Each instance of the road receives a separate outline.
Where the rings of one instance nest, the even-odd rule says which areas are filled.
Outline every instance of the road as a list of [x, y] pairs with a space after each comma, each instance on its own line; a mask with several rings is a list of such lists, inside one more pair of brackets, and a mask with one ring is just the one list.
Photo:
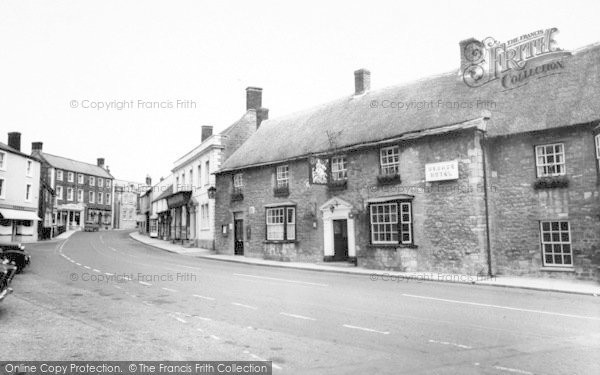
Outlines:
[[257, 266], [189, 257], [162, 251], [134, 241], [123, 230], [94, 233], [76, 233], [67, 241], [29, 245], [33, 258], [31, 266], [13, 281], [14, 293], [0, 304], [0, 333], [1, 360], [271, 360], [276, 374], [600, 374], [600, 301], [597, 297], [493, 287], [431, 282], [371, 280], [368, 276], [340, 274]]

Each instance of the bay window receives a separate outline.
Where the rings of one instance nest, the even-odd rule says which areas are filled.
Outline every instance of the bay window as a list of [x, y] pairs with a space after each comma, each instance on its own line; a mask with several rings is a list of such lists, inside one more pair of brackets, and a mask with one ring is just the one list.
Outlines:
[[287, 206], [281, 207], [266, 208], [266, 239], [269, 241], [291, 241], [296, 239], [295, 207]]
[[369, 212], [371, 235], [371, 243], [375, 245], [380, 244], [386, 245], [407, 244], [413, 244], [412, 231], [412, 204], [408, 201], [387, 201], [389, 202], [371, 203]]

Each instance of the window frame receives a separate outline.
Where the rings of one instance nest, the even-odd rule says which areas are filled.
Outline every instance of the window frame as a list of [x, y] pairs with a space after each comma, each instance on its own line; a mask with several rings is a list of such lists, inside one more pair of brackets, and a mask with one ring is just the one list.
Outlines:
[[7, 165], [8, 153], [4, 151], [0, 151], [0, 155], [3, 157], [0, 160], [1, 164], [0, 165], [0, 170], [5, 171], [7, 170]]
[[[297, 210], [295, 205], [282, 205], [280, 206], [266, 207], [265, 212], [265, 241], [270, 242], [293, 242], [297, 241]], [[282, 239], [275, 239], [269, 238], [269, 226], [277, 226], [281, 225], [283, 230], [282, 233]], [[282, 223], [269, 223], [269, 212], [276, 210], [282, 210]], [[290, 231], [289, 227], [293, 225], [293, 235], [292, 237], [289, 235]], [[290, 221], [290, 212], [293, 212], [291, 217], [293, 222]]]
[[110, 205], [111, 203], [111, 193], [105, 193], [105, 199], [106, 205]]
[[201, 225], [200, 226], [201, 230], [209, 230], [210, 228], [210, 216], [209, 212], [210, 208], [208, 203], [203, 203], [205, 204], [201, 204], [201, 216], [200, 214], [201, 221]]
[[598, 171], [600, 174], [600, 133], [599, 133], [594, 136], [595, 144], [595, 148], [597, 163]]
[[78, 173], [77, 178], [77, 183], [80, 184], [84, 184], [84, 175], [80, 173]]
[[75, 181], [74, 172], [68, 171], [67, 174], [67, 182], [73, 183]]
[[[550, 268], [555, 267], [570, 268], [574, 267], [574, 262], [571, 232], [571, 224], [569, 220], [540, 220], [539, 224], [540, 232], [540, 238], [542, 262], [543, 266]], [[558, 254], [554, 252], [554, 245], [560, 246], [561, 251], [560, 254], [562, 263], [558, 264], [554, 262], [554, 256]], [[562, 234], [566, 231], [562, 229], [562, 223], [567, 223], [567, 228], [566, 232], [568, 235], [568, 241], [562, 240]], [[553, 263], [546, 263], [546, 255], [552, 255], [553, 259]], [[564, 262], [565, 254], [570, 257], [570, 264], [565, 264]], [[549, 231], [545, 231], [543, 228], [543, 223], [548, 223], [550, 227]], [[558, 241], [554, 241], [551, 235], [555, 233], [558, 233], [559, 239]], [[548, 245], [552, 247], [551, 253], [547, 254], [546, 252], [545, 245]], [[544, 233], [547, 233], [551, 236], [549, 241], [544, 241]], [[552, 229], [552, 223], [558, 223], [558, 230]], [[564, 247], [566, 244], [569, 248], [569, 252], [568, 254], [564, 252]]]
[[30, 183], [26, 184], [25, 201], [27, 202], [31, 202], [32, 200], [32, 184], [28, 184]]
[[[413, 206], [412, 200], [400, 199], [393, 199], [391, 200], [376, 202], [372, 202], [368, 204], [369, 243], [373, 246], [415, 246], [414, 239]], [[390, 221], [374, 222], [373, 219], [374, 215], [373, 208], [380, 206], [395, 207], [395, 214], [396, 218], [395, 222], [391, 220]], [[388, 241], [375, 240], [375, 235], [379, 232], [374, 230], [374, 225], [396, 225], [396, 231], [390, 230], [390, 240]], [[408, 230], [403, 230], [403, 225], [408, 225]], [[408, 214], [408, 220], [404, 220], [404, 214]], [[408, 235], [409, 240], [404, 240], [404, 235]], [[408, 207], [408, 211], [404, 212], [404, 207]], [[392, 215], [392, 211], [390, 210], [388, 215]], [[381, 213], [375, 212], [375, 216]], [[395, 233], [396, 240], [393, 239]]]
[[96, 181], [94, 176], [89, 176], [89, 182], [88, 180], [89, 186], [94, 186], [96, 185]]
[[97, 197], [97, 203], [103, 205], [104, 203], [104, 197], [102, 193], [103, 192], [98, 192]]
[[5, 179], [4, 177], [0, 177], [0, 199], [5, 199], [5, 192], [6, 188]]
[[95, 192], [93, 191], [89, 191], [88, 194], [88, 202], [90, 203], [94, 203], [95, 205]]
[[97, 181], [97, 185], [99, 188], [103, 188], [104, 186], [104, 179], [102, 178], [98, 178]]
[[77, 202], [78, 202], [82, 203], [84, 200], [84, 190], [82, 189], [78, 189], [77, 192]]
[[33, 161], [31, 160], [26, 160], [26, 177], [33, 177]]
[[205, 177], [205, 181], [204, 185], [206, 186], [210, 184], [210, 160], [206, 160], [205, 163], [204, 167], [205, 171], [204, 170]]
[[57, 200], [63, 200], [63, 186], [59, 185], [57, 185], [56, 188], [56, 196]]
[[63, 171], [58, 169], [56, 171], [56, 180], [59, 181], [63, 181]]
[[[535, 145], [534, 150], [535, 155], [536, 177], [539, 178], [565, 176], [566, 172], [565, 146], [563, 142], [554, 143]], [[562, 166], [562, 172], [558, 173], [543, 173], [543, 167], [544, 168], [552, 167], [556, 168], [558, 166]], [[552, 154], [546, 154], [546, 147], [552, 147]], [[547, 163], [547, 156], [552, 156], [554, 160], [552, 163]], [[560, 154], [556, 153], [554, 148], [559, 145], [561, 148]], [[556, 159], [557, 154], [562, 158], [562, 162], [557, 163]], [[543, 163], [538, 162], [540, 157], [544, 159]], [[539, 150], [543, 150], [543, 154], [539, 154]], [[540, 174], [540, 168], [542, 171]]]
[[[379, 149], [379, 158], [380, 174], [388, 176], [398, 175], [399, 173], [400, 160], [399, 158], [400, 154], [399, 145], [393, 145], [391, 146], [383, 147]], [[384, 155], [384, 152], [388, 152], [386, 151], [391, 150], [396, 151], [391, 156], [393, 159], [395, 154], [396, 161], [391, 162], [387, 161], [384, 162], [384, 158], [388, 158], [390, 157], [389, 153]], [[389, 173], [389, 168], [393, 168], [395, 171], [395, 173]]]
[[[338, 155], [336, 156], [332, 156], [330, 160], [330, 175], [331, 181], [348, 181], [348, 161], [346, 155]], [[343, 169], [341, 169], [334, 171], [334, 166], [339, 166], [341, 160]], [[339, 173], [343, 173], [343, 178], [335, 178], [336, 174], [341, 174]]]
[[73, 201], [74, 197], [74, 189], [71, 187], [67, 187], [67, 196], [66, 200], [69, 201]]
[[[290, 174], [289, 171], [289, 164], [284, 164], [276, 167], [275, 173], [275, 177], [276, 187], [278, 188], [282, 188], [289, 187]], [[285, 171], [280, 171], [280, 169], [282, 169], [285, 168]]]
[[243, 180], [243, 173], [235, 173], [233, 176], [233, 184], [234, 190], [238, 189], [242, 189], [244, 187]]

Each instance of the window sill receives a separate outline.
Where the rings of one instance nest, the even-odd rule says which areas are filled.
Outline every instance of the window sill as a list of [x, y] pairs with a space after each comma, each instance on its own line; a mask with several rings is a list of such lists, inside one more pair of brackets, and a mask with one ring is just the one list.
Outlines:
[[266, 244], [284, 244], [293, 243], [297, 243], [297, 240], [264, 240], [263, 243]]
[[405, 248], [409, 248], [418, 249], [418, 245], [410, 244], [369, 244], [368, 243], [367, 248], [386, 248], [390, 249]]
[[576, 270], [572, 267], [550, 267], [546, 266], [540, 268], [540, 271], [545, 272], [561, 272], [574, 273], [575, 271]]

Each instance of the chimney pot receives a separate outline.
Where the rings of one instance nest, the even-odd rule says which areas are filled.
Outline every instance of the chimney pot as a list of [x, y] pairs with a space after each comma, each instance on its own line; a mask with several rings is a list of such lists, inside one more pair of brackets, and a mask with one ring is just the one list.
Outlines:
[[366, 69], [360, 69], [354, 72], [355, 78], [355, 95], [362, 94], [370, 90], [370, 71]]
[[247, 103], [246, 108], [247, 110], [252, 109], [256, 110], [262, 107], [262, 88], [254, 87], [247, 87], [246, 89], [246, 93]]
[[97, 165], [102, 168], [104, 168], [105, 163], [105, 159], [103, 158], [97, 158]]
[[21, 133], [19, 132], [9, 132], [8, 135], [8, 146], [18, 151], [20, 151], [21, 147]]
[[201, 142], [203, 142], [213, 134], [213, 126], [205, 125], [202, 126], [201, 135]]
[[32, 142], [32, 147], [31, 145], [32, 151], [42, 151], [43, 147], [43, 142]]
[[268, 119], [269, 110], [270, 109], [261, 107], [257, 111], [257, 129], [259, 128], [262, 122], [263, 121]]

